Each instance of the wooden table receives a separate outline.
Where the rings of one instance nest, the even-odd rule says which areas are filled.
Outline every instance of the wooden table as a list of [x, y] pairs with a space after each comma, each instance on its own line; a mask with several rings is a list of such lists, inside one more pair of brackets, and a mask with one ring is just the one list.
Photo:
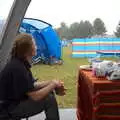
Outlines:
[[[93, 75], [91, 71], [83, 70], [80, 69], [79, 71], [78, 78], [78, 90], [77, 107], [77, 116], [78, 120], [120, 120], [120, 80], [110, 81], [105, 78], [106, 77], [98, 78], [94, 76]], [[110, 114], [115, 113], [112, 115]]]

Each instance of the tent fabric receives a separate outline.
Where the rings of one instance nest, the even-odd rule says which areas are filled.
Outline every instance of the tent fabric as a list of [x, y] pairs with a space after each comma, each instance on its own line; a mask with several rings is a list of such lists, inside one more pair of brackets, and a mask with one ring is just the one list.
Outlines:
[[22, 32], [28, 33], [32, 35], [35, 40], [35, 42], [37, 46], [37, 55], [32, 58], [34, 59], [40, 57], [44, 57], [45, 59], [49, 59], [53, 57], [54, 58], [59, 60], [60, 58], [61, 60], [61, 43], [59, 37], [55, 31], [50, 24], [46, 23], [46, 22], [35, 19], [28, 18], [24, 18], [23, 22], [22, 23], [19, 31]]
[[[96, 51], [101, 51], [101, 50], [106, 53], [109, 52], [107, 53], [112, 52], [112, 53], [114, 52], [118, 53], [120, 50], [120, 38], [82, 38], [84, 39], [80, 38], [82, 39], [73, 39], [72, 42], [72, 57], [76, 58], [79, 57], [77, 58], [82, 57], [95, 57], [99, 54], [95, 54], [98, 52]], [[110, 56], [112, 56], [111, 54]]]
[[41, 30], [47, 27], [51, 26], [52, 27], [52, 25], [50, 25], [50, 24], [40, 20], [29, 18], [24, 18], [23, 21], [23, 23], [26, 23], [32, 26], [34, 26], [38, 29], [40, 30], [41, 28]]
[[57, 51], [61, 51], [61, 46], [60, 39], [55, 39], [59, 37], [57, 36], [56, 32], [52, 29], [50, 28], [52, 27], [48, 27], [44, 29], [43, 32], [41, 32], [42, 35], [46, 41], [46, 43], [48, 47], [48, 49], [50, 56], [52, 56], [56, 58], [60, 59], [61, 54], [62, 53]]

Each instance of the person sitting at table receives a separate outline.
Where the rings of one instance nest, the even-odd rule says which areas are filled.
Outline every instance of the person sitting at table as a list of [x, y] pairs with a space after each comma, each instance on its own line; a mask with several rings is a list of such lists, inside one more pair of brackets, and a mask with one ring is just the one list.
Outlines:
[[[38, 82], [37, 80], [37, 83], [33, 77], [31, 70], [30, 71], [31, 66], [30, 62], [33, 56], [35, 56], [36, 52], [36, 47], [34, 41], [34, 40], [31, 35], [22, 33], [18, 35], [17, 35], [12, 48], [11, 57], [5, 67], [2, 71], [0, 75], [0, 117], [2, 114], [6, 114], [6, 110], [8, 114], [14, 118], [18, 118], [17, 117], [21, 118], [24, 116], [28, 116], [26, 117], [32, 116], [41, 112], [44, 110], [46, 115], [46, 120], [60, 120], [59, 116], [58, 107], [54, 93], [55, 90], [57, 94], [61, 96], [65, 95], [65, 90], [63, 82], [57, 80]], [[1, 120], [5, 119], [1, 118]]]

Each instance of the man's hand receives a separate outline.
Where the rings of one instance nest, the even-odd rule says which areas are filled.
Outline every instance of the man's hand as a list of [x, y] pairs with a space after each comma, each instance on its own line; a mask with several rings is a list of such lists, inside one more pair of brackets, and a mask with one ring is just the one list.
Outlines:
[[66, 94], [66, 90], [64, 86], [64, 82], [55, 80], [53, 81], [56, 85], [55, 91], [57, 95], [64, 96]]
[[62, 82], [59, 80], [55, 80], [51, 81], [54, 82], [52, 83], [56, 85], [56, 88], [59, 88], [63, 86], [63, 82]]
[[68, 90], [63, 87], [60, 88], [56, 88], [55, 90], [56, 94], [60, 96], [64, 96], [66, 94], [66, 90]]

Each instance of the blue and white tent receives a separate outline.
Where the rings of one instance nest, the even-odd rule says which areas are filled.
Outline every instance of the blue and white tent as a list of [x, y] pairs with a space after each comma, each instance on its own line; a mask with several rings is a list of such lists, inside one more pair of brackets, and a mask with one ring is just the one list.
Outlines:
[[60, 60], [61, 58], [61, 42], [59, 37], [55, 31], [52, 27], [53, 26], [43, 21], [37, 19], [29, 18], [24, 18], [21, 24], [21, 26], [19, 32], [23, 32], [31, 34], [34, 37], [35, 41], [35, 42], [37, 46], [37, 55], [33, 57], [33, 60], [35, 60], [39, 58], [43, 59], [44, 61], [44, 62], [48, 63], [46, 62], [51, 62], [51, 58], [54, 58], [54, 60]]

